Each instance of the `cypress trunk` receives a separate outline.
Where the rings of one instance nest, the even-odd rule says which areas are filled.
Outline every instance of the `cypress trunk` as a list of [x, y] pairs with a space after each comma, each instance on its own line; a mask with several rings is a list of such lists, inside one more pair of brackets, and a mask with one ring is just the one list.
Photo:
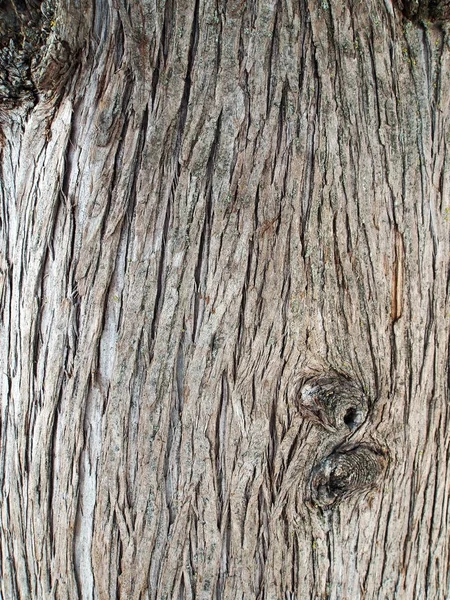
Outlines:
[[49, 2], [5, 0], [0, 5], [0, 227], [0, 360], [1, 382], [0, 445], [0, 596], [5, 600], [326, 600], [443, 599], [450, 597], [449, 470], [450, 59], [446, 3], [343, 0], [85, 0]]

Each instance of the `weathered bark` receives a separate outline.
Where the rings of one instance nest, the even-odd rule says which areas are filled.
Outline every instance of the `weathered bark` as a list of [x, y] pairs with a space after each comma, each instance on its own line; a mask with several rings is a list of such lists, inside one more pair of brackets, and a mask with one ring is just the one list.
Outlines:
[[45, 57], [30, 70], [34, 100], [19, 95], [3, 109], [1, 148], [1, 463], [1, 593], [5, 599], [328, 599], [443, 598], [449, 597], [449, 255], [449, 40], [446, 26], [408, 22], [388, 0], [326, 2], [278, 0], [211, 2], [82, 0], [57, 6]]
[[415, 20], [430, 21], [444, 21], [450, 19], [450, 4], [449, 0], [399, 0], [400, 7], [408, 18]]

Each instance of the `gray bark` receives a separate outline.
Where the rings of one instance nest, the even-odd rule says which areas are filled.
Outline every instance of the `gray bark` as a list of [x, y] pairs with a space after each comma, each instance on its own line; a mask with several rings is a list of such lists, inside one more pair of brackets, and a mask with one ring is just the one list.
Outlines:
[[290, 1], [82, 0], [57, 4], [40, 57], [26, 69], [31, 85], [6, 87], [0, 146], [0, 303], [1, 426], [0, 593], [3, 599], [78, 599], [319, 600], [444, 599], [450, 597], [449, 554], [449, 322], [450, 194], [449, 142], [450, 53], [447, 25], [407, 21], [390, 0]]

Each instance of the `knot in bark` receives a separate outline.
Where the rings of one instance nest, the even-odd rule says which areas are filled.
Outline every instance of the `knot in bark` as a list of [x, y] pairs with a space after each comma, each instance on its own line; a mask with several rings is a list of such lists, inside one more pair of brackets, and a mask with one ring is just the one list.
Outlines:
[[299, 396], [300, 410], [305, 417], [321, 425], [329, 431], [342, 431], [346, 433], [355, 431], [366, 419], [369, 409], [369, 401], [360, 385], [344, 375], [333, 372], [327, 374], [309, 378], [303, 381], [300, 387]]
[[313, 471], [311, 481], [311, 499], [314, 504], [322, 508], [331, 508], [345, 498], [358, 492], [367, 491], [374, 487], [386, 469], [387, 463], [385, 454], [380, 450], [365, 444], [361, 444], [355, 447], [338, 449], [325, 458]]

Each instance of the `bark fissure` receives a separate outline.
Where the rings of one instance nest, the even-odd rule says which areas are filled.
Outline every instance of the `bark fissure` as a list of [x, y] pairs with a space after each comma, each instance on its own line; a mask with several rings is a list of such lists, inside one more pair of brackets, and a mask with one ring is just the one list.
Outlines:
[[2, 112], [0, 147], [1, 456], [0, 593], [6, 598], [73, 599], [318, 599], [444, 598], [449, 586], [448, 501], [449, 280], [448, 61], [447, 35], [435, 2], [403, 4], [401, 11], [380, 0], [364, 2], [217, 1], [115, 2], [82, 0], [79, 6], [60, 5], [51, 39], [56, 43], [36, 81], [36, 102]]

